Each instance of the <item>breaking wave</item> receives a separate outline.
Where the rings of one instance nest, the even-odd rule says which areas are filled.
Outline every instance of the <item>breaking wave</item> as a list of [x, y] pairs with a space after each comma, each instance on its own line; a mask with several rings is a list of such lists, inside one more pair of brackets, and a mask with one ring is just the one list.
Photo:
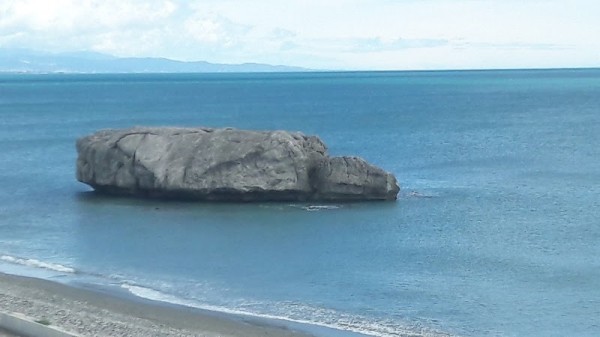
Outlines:
[[27, 259], [4, 255], [0, 256], [0, 260], [10, 263], [15, 264], [36, 268], [38, 268], [50, 270], [63, 273], [68, 273], [72, 274], [76, 273], [76, 270], [70, 267], [58, 264], [46, 262], [35, 259]]
[[[269, 305], [255, 302], [239, 303], [233, 308], [202, 304], [192, 300], [187, 300], [146, 287], [130, 284], [122, 284], [121, 287], [137, 297], [162, 302], [229, 314], [276, 320], [309, 325], [363, 334], [368, 336], [389, 337], [411, 336], [416, 337], [449, 337], [453, 335], [434, 330], [417, 323], [400, 323], [394, 320], [375, 319], [338, 312], [334, 310], [314, 307], [292, 302], [282, 302]], [[270, 308], [269, 312], [265, 312], [264, 308]]]

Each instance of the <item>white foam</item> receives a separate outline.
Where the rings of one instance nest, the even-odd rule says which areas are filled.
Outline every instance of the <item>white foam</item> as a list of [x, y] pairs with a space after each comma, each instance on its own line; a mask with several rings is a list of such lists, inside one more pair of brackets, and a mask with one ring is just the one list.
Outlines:
[[339, 209], [340, 207], [341, 206], [331, 205], [308, 205], [310, 206], [306, 206], [305, 209], [311, 211], [330, 210]]
[[328, 210], [333, 210], [341, 208], [341, 206], [335, 205], [304, 205], [290, 204], [289, 206], [296, 208], [299, 208], [310, 212]]
[[194, 307], [193, 303], [186, 301], [175, 296], [169, 295], [153, 289], [148, 288], [130, 284], [122, 284], [121, 287], [127, 290], [132, 294], [139, 297], [155, 301], [164, 302], [174, 304]]
[[[376, 337], [393, 337], [411, 335], [427, 337], [438, 337], [443, 336], [447, 337], [451, 335], [414, 325], [405, 325], [392, 321], [382, 321], [374, 322], [364, 317], [340, 313], [332, 310], [310, 307], [298, 304], [281, 303], [277, 306], [287, 312], [280, 314], [258, 313], [251, 309], [238, 308], [234, 309], [219, 306], [200, 304], [194, 301], [189, 301], [148, 288], [130, 284], [124, 284], [120, 286], [134, 295], [146, 299], [191, 307], [229, 314], [277, 320], [323, 327], [337, 330], [348, 331]], [[299, 318], [308, 316], [310, 319]]]
[[45, 262], [35, 259], [24, 259], [11, 256], [3, 255], [0, 256], [0, 260], [11, 263], [35, 268], [39, 268], [65, 273], [73, 273], [77, 272], [73, 268], [53, 263]]

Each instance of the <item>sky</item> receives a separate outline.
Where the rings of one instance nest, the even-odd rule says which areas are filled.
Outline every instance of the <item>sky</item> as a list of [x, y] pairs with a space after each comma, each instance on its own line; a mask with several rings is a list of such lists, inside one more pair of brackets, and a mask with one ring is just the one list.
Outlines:
[[252, 62], [298, 66], [316, 69], [349, 70], [389, 70], [591, 67], [600, 67], [600, 1], [596, 0], [253, 0], [0, 0], [0, 48], [23, 48], [55, 53], [64, 52], [94, 51], [122, 57], [161, 57], [185, 61], [207, 61], [217, 63], [237, 63]]

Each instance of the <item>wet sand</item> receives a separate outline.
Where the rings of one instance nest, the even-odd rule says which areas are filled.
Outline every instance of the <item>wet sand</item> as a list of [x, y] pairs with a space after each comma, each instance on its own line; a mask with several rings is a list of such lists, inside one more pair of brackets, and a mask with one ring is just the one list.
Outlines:
[[[289, 337], [309, 337], [308, 333], [293, 331], [290, 327], [256, 319], [236, 316], [173, 305], [163, 305], [158, 302], [132, 299], [98, 291], [72, 287], [49, 281], [0, 273], [0, 312], [23, 314], [33, 320], [46, 320], [52, 325], [65, 331], [84, 336], [175, 336], [240, 337], [276, 336]], [[4, 336], [0, 330], [0, 336]]]

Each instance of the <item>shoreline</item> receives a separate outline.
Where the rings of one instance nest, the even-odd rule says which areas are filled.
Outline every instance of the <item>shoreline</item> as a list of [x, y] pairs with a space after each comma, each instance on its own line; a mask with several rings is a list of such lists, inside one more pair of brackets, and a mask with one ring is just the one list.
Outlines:
[[[314, 337], [323, 334], [315, 334], [310, 327], [251, 317], [244, 317], [144, 299], [133, 296], [121, 295], [93, 288], [72, 286], [48, 280], [0, 273], [0, 311], [25, 315], [33, 320], [47, 320], [50, 325], [81, 336], [148, 336], [152, 335], [169, 336], [244, 337], [272, 336], [293, 337]], [[331, 335], [349, 336], [345, 331], [331, 331]]]

